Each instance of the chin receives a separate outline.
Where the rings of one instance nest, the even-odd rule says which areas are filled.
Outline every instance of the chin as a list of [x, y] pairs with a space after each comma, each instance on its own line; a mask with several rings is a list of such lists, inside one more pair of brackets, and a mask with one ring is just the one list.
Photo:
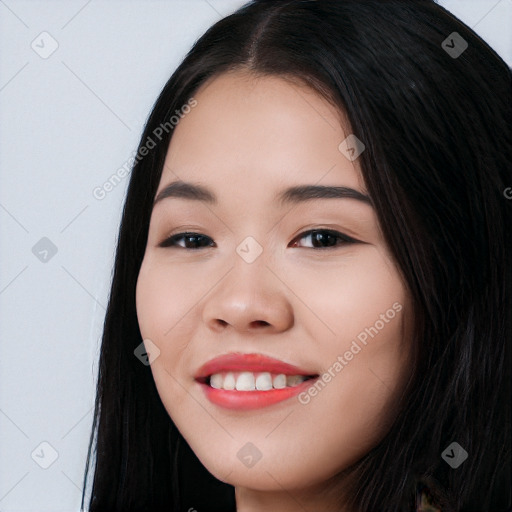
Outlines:
[[[281, 438], [276, 440], [256, 441], [254, 445], [258, 444], [258, 449], [244, 441], [233, 439], [218, 449], [212, 450], [211, 445], [199, 447], [191, 446], [196, 455], [209, 472], [218, 480], [236, 487], [244, 487], [261, 491], [303, 490], [308, 487], [324, 482], [350, 465], [348, 461], [334, 464], [332, 458], [327, 465], [320, 457], [314, 465], [312, 457], [304, 457], [302, 452], [291, 445], [292, 454], [288, 455], [282, 451], [283, 444]], [[256, 461], [259, 452], [262, 457]], [[247, 465], [242, 461], [247, 457]], [[312, 462], [306, 464], [307, 459]], [[251, 452], [254, 457], [250, 459]]]

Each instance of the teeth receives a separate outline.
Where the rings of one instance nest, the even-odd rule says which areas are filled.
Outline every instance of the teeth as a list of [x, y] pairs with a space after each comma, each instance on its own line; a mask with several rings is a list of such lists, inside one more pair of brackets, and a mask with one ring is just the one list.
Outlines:
[[226, 374], [222, 388], [226, 390], [231, 390], [235, 389], [235, 378], [233, 373], [230, 372]]
[[223, 386], [223, 382], [224, 380], [221, 374], [213, 374], [210, 379], [210, 383], [211, 387], [218, 389], [221, 389]]
[[219, 373], [211, 375], [210, 380], [210, 386], [217, 389], [244, 391], [251, 391], [258, 390], [265, 391], [273, 389], [282, 389], [286, 387], [296, 387], [307, 379], [305, 376], [299, 375], [288, 376], [284, 374], [275, 374], [273, 375], [269, 372], [263, 372], [256, 374], [252, 372], [241, 372], [239, 373], [231, 372], [224, 373]]
[[273, 379], [273, 387], [276, 389], [281, 389], [286, 387], [286, 376], [283, 374], [277, 374]]
[[304, 381], [305, 379], [306, 381], [305, 377], [299, 375], [296, 375], [292, 376], [287, 376], [286, 379], [287, 386], [289, 386], [293, 387], [298, 385]]
[[255, 380], [254, 375], [250, 372], [244, 372], [239, 375], [235, 386], [237, 391], [250, 391], [255, 389]]
[[266, 373], [261, 373], [256, 379], [256, 383], [255, 383], [257, 391], [258, 390], [267, 390], [272, 389], [272, 378], [270, 373], [268, 372], [264, 372]]

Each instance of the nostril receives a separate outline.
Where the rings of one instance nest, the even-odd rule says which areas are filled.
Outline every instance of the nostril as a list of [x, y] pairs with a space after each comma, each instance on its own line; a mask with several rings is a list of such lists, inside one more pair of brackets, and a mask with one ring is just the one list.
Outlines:
[[265, 321], [255, 321], [251, 323], [256, 327], [261, 325], [266, 326], [264, 325], [269, 325], [269, 323]]

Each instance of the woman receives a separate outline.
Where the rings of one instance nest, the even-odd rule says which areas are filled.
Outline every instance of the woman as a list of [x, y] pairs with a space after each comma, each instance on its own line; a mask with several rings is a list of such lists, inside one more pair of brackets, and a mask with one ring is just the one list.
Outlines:
[[214, 25], [199, 39], [163, 89], [146, 124], [129, 184], [120, 231], [111, 292], [104, 328], [92, 442], [97, 426], [97, 454], [90, 510], [238, 510], [312, 510], [353, 512], [506, 510], [510, 503], [510, 433], [511, 245], [512, 205], [505, 190], [512, 185], [511, 72], [497, 54], [465, 25], [430, 0], [253, 1]]

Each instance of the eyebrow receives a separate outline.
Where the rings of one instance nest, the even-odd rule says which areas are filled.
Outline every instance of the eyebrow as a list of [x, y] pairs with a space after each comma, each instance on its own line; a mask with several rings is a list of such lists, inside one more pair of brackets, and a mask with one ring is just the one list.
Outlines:
[[[350, 198], [372, 205], [370, 197], [363, 193], [349, 187], [339, 186], [300, 185], [288, 188], [278, 194], [276, 198], [281, 206], [288, 204], [296, 204], [316, 199], [341, 199]], [[199, 201], [214, 205], [218, 203], [217, 198], [213, 191], [203, 185], [195, 184], [178, 180], [167, 185], [159, 192], [154, 201], [153, 207], [166, 198], [178, 198]]]

